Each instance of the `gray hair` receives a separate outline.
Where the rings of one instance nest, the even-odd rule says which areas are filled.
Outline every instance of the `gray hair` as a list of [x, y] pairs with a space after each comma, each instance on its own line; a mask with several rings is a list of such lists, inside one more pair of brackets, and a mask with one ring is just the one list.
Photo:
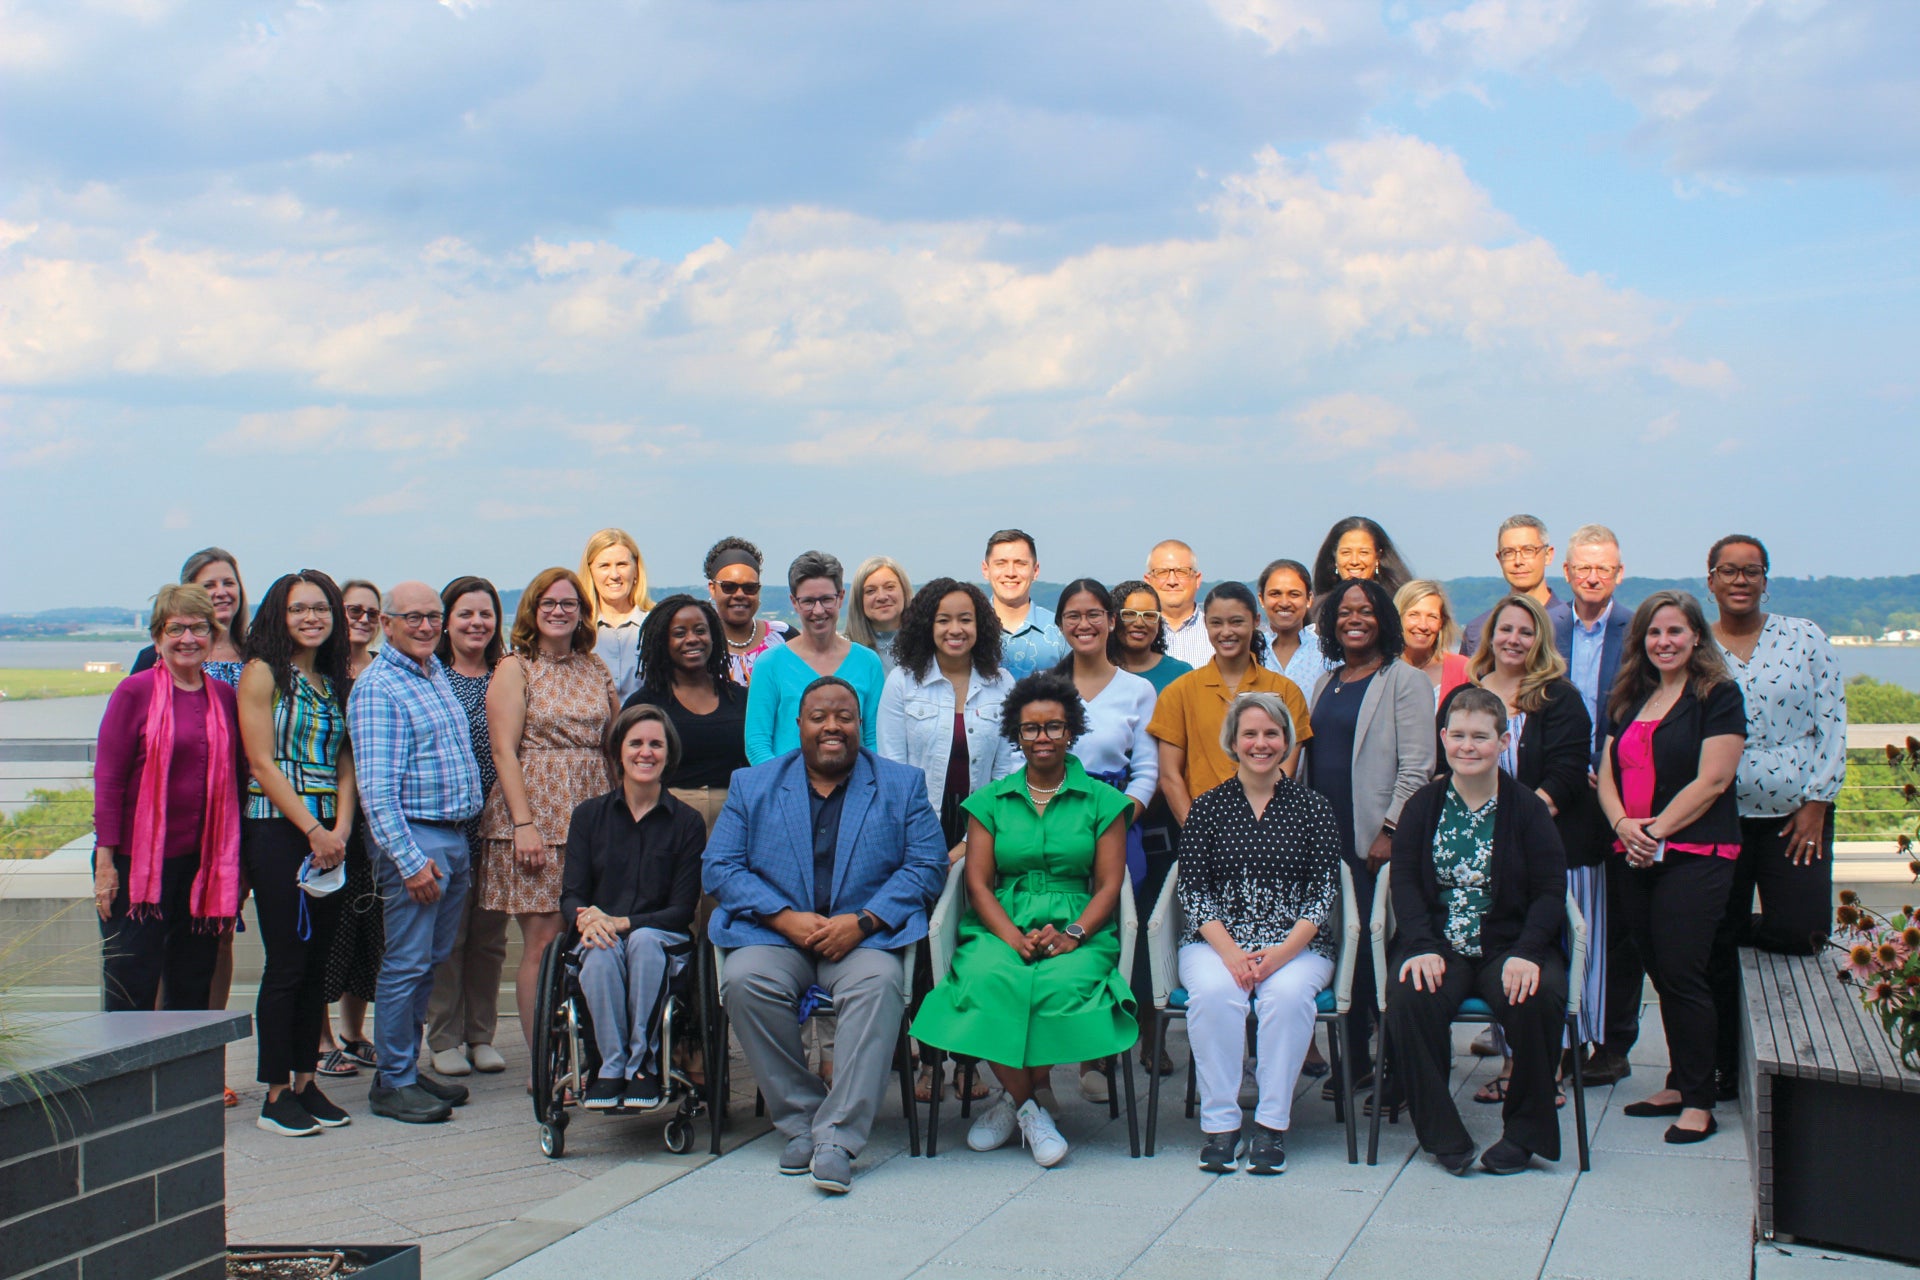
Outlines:
[[1237, 695], [1229, 706], [1222, 725], [1221, 745], [1228, 757], [1238, 763], [1239, 759], [1234, 744], [1242, 717], [1247, 710], [1260, 710], [1282, 729], [1289, 755], [1297, 744], [1297, 732], [1292, 712], [1282, 698], [1271, 692], [1255, 691]]
[[1590, 523], [1577, 527], [1569, 537], [1569, 549], [1582, 546], [1597, 545], [1608, 545], [1619, 546], [1619, 540], [1613, 531], [1603, 524]]
[[1510, 516], [1501, 523], [1497, 531], [1496, 539], [1510, 531], [1522, 529], [1530, 529], [1536, 531], [1544, 541], [1548, 536], [1547, 525], [1537, 516], [1522, 513]]
[[802, 551], [791, 563], [787, 574], [790, 593], [797, 591], [801, 583], [809, 579], [823, 578], [831, 580], [837, 593], [844, 588], [844, 571], [842, 563], [834, 556], [815, 550]]

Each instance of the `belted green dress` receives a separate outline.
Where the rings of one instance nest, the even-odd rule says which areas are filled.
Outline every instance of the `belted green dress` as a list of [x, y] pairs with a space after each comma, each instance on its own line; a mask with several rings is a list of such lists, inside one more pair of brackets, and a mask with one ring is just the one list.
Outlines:
[[[1025, 962], [1013, 948], [989, 931], [969, 904], [960, 919], [958, 943], [949, 975], [926, 996], [910, 1030], [915, 1040], [949, 1052], [1009, 1066], [1039, 1066], [1095, 1060], [1130, 1049], [1139, 1039], [1130, 984], [1117, 970], [1119, 955], [1118, 911], [1081, 945], [1060, 956]], [[1079, 918], [1091, 898], [1091, 878], [1098, 835], [1130, 814], [1130, 801], [1121, 791], [1089, 777], [1078, 760], [1069, 756], [1060, 790], [1041, 812], [1036, 810], [1026, 791], [1024, 768], [970, 795], [963, 808], [993, 835], [997, 899], [1022, 933], [1049, 923], [1060, 929]]]

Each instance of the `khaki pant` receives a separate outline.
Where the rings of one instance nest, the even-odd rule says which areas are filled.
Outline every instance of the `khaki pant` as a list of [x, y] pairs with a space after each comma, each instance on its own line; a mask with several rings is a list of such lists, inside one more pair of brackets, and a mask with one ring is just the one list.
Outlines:
[[698, 788], [669, 788], [670, 794], [699, 813], [705, 822], [707, 833], [710, 838], [715, 824], [728, 795], [728, 787], [702, 787]]
[[436, 969], [428, 1016], [428, 1046], [433, 1053], [466, 1045], [492, 1044], [496, 1028], [502, 971], [507, 948], [508, 914], [478, 907], [477, 895], [469, 895], [451, 955]]

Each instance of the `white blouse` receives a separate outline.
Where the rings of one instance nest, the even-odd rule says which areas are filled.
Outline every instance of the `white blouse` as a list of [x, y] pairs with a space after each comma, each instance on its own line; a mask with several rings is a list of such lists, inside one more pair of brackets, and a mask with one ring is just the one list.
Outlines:
[[1144, 677], [1119, 669], [1097, 696], [1085, 704], [1088, 732], [1074, 743], [1072, 753], [1090, 774], [1109, 774], [1124, 771], [1129, 775], [1123, 791], [1143, 807], [1151, 803], [1158, 783], [1158, 748], [1146, 730], [1158, 696], [1152, 684]]
[[1748, 725], [1746, 742], [1735, 783], [1739, 815], [1754, 818], [1787, 817], [1807, 801], [1834, 802], [1845, 780], [1847, 727], [1843, 672], [1823, 632], [1808, 620], [1771, 613], [1766, 619], [1751, 660], [1745, 662], [1722, 646], [1722, 653], [1745, 698]]

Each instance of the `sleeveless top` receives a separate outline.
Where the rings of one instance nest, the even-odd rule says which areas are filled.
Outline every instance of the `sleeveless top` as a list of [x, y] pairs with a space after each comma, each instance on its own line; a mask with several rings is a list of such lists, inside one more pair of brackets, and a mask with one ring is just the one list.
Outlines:
[[[346, 733], [346, 715], [331, 695], [331, 683], [324, 677], [310, 679], [297, 667], [293, 669], [290, 694], [276, 687], [273, 696], [274, 762], [317, 820], [330, 822], [335, 818], [338, 786], [337, 762]], [[272, 819], [282, 816], [256, 780], [248, 778], [244, 816], [251, 819]]]

